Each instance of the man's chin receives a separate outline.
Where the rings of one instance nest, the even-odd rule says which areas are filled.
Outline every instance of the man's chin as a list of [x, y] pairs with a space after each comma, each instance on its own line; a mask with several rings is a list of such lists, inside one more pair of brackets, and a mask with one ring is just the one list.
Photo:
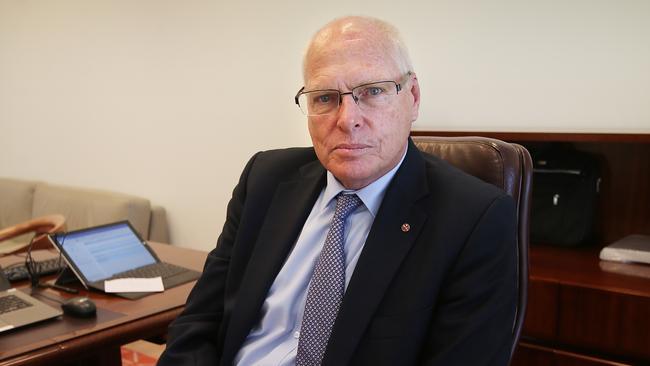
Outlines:
[[369, 173], [364, 170], [366, 169], [361, 169], [357, 166], [341, 166], [339, 165], [331, 169], [328, 169], [337, 179], [340, 182], [348, 189], [359, 189], [365, 187], [368, 183], [369, 177]]

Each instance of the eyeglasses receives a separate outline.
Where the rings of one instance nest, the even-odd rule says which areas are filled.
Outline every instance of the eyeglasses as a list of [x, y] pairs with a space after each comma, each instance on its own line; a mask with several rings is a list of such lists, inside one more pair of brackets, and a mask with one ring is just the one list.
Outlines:
[[393, 96], [398, 94], [402, 89], [402, 84], [406, 82], [412, 73], [408, 72], [400, 83], [393, 81], [381, 81], [363, 84], [355, 87], [349, 92], [344, 93], [335, 89], [326, 89], [320, 90], [304, 91], [304, 86], [300, 89], [295, 97], [295, 102], [303, 113], [308, 116], [313, 116], [324, 115], [336, 112], [342, 102], [343, 95], [351, 95], [354, 101], [361, 109], [366, 110], [379, 109], [385, 106], [389, 103]]

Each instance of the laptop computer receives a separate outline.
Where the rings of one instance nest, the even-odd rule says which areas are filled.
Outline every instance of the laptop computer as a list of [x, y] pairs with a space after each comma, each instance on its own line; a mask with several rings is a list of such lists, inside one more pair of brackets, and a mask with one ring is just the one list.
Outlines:
[[0, 270], [0, 333], [16, 328], [28, 325], [57, 317], [62, 315], [62, 311], [46, 304], [27, 294], [19, 290], [12, 288], [2, 272]]
[[[50, 239], [55, 246], [62, 254], [69, 268], [84, 287], [104, 291], [104, 281], [120, 278], [148, 278], [161, 277], [165, 290], [196, 279], [200, 276], [200, 272], [161, 261], [147, 243], [139, 235], [128, 221], [112, 223], [69, 232], [50, 235]], [[143, 297], [151, 293], [143, 292], [114, 293], [122, 297], [134, 299]]]

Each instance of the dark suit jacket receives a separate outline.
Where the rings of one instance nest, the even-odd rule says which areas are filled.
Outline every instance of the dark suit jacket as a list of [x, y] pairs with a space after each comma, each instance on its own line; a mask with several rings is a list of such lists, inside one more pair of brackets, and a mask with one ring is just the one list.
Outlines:
[[[323, 361], [323, 365], [507, 365], [516, 300], [515, 202], [501, 190], [463, 173], [432, 156], [421, 154], [410, 140], [407, 155], [388, 188], [347, 289]], [[158, 365], [230, 365], [252, 327], [258, 322], [260, 309], [270, 287], [291, 249], [325, 182], [325, 171], [311, 147], [260, 152], [249, 161], [228, 205], [226, 222], [215, 249], [209, 254], [202, 276], [191, 293], [184, 311], [170, 326], [168, 343]], [[404, 223], [410, 224], [410, 232], [400, 229]]]

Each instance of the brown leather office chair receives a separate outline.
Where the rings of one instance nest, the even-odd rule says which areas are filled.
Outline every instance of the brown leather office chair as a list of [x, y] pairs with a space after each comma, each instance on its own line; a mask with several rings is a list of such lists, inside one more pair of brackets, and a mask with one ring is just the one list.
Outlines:
[[521, 332], [525, 315], [527, 301], [528, 267], [529, 225], [532, 177], [532, 161], [529, 153], [523, 146], [495, 139], [482, 137], [452, 137], [412, 136], [413, 140], [418, 148], [423, 151], [439, 157], [467, 173], [477, 177], [502, 189], [508, 194], [514, 198], [517, 205], [518, 232], [517, 243], [518, 265], [518, 298], [517, 311], [513, 328], [513, 341], [511, 349], [511, 358], [517, 345]]
[[[0, 254], [6, 254], [16, 252], [25, 251], [30, 242], [31, 235], [35, 235], [33, 242], [32, 249], [44, 249], [51, 248], [52, 246], [45, 234], [64, 232], [66, 228], [65, 219], [62, 215], [55, 214], [40, 217], [17, 224], [0, 230]], [[15, 239], [22, 236], [21, 240], [10, 241], [10, 239]], [[25, 234], [31, 234], [30, 236]]]

